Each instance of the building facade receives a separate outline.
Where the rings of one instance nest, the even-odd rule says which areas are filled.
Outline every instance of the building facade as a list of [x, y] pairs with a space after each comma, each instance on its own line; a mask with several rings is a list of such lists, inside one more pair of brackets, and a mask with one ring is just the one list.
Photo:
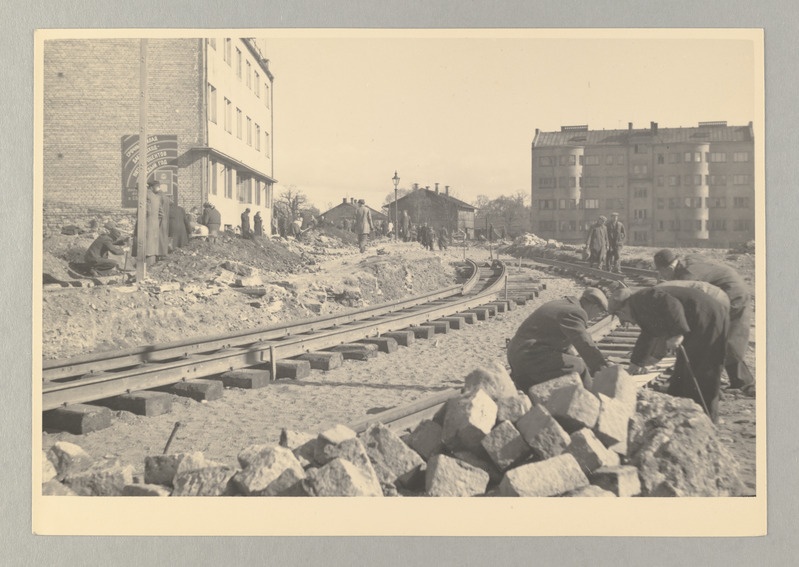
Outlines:
[[[349, 227], [354, 226], [358, 204], [356, 198], [348, 198], [344, 197], [341, 203], [321, 214], [325, 221], [330, 224], [339, 228], [345, 228], [344, 220], [349, 221]], [[388, 222], [388, 217], [383, 213], [366, 205], [370, 211], [373, 222]]]
[[661, 128], [653, 121], [649, 128], [637, 129], [630, 123], [627, 130], [589, 130], [587, 126], [563, 126], [559, 132], [536, 132], [532, 145], [532, 229], [540, 237], [575, 243], [585, 241], [588, 226], [599, 216], [617, 212], [627, 228], [627, 242], [632, 245], [665, 246], [726, 247], [754, 239], [755, 200], [754, 179], [754, 140], [752, 122], [744, 126], [728, 126], [726, 122], [702, 122], [697, 127]]
[[[240, 213], [249, 206], [253, 214], [260, 211], [265, 225], [270, 227], [274, 184], [273, 77], [257, 39], [221, 38], [148, 39], [147, 46], [148, 105], [147, 110], [148, 178], [158, 179], [170, 190], [173, 200], [188, 210], [210, 201], [221, 211], [223, 225], [233, 228], [240, 223]], [[138, 164], [140, 41], [135, 39], [93, 39], [89, 40], [49, 40], [44, 43], [43, 87], [43, 174], [45, 225], [50, 211], [89, 209], [135, 215], [139, 169]]]
[[414, 225], [421, 226], [426, 223], [436, 229], [446, 227], [450, 234], [459, 230], [463, 232], [467, 238], [474, 238], [475, 224], [475, 207], [467, 203], [449, 195], [449, 186], [445, 186], [444, 192], [440, 192], [437, 183], [434, 191], [427, 188], [421, 188], [415, 183], [411, 192], [394, 202], [389, 203], [387, 207], [390, 219], [395, 219], [395, 207], [401, 216], [403, 211], [407, 211], [411, 221]]

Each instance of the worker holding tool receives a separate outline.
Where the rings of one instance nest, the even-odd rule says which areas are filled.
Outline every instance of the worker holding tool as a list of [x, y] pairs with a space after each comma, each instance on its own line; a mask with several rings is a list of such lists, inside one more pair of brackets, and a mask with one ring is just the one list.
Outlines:
[[666, 347], [678, 352], [676, 365], [668, 389], [668, 394], [692, 399], [702, 406], [715, 423], [717, 419], [721, 376], [725, 360], [727, 336], [729, 329], [729, 310], [724, 304], [696, 287], [664, 286], [636, 291], [622, 287], [613, 291], [608, 302], [608, 311], [618, 316], [621, 322], [635, 323], [640, 326], [641, 331], [632, 353], [629, 370], [630, 374], [638, 374], [649, 358], [659, 338], [665, 339]]

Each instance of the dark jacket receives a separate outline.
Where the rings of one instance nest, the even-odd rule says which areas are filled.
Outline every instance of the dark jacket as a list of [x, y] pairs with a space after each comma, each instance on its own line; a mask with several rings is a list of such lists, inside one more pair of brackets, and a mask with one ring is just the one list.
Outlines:
[[530, 348], [534, 345], [545, 346], [557, 351], [565, 351], [573, 345], [589, 369], [593, 373], [606, 363], [587, 330], [588, 324], [588, 315], [582, 308], [578, 298], [569, 296], [562, 299], [547, 302], [533, 312], [520, 326], [508, 347], [508, 357], [511, 361], [516, 351], [520, 352]]
[[615, 223], [611, 222], [606, 224], [607, 237], [610, 248], [615, 249], [621, 248], [626, 239], [626, 231], [624, 226], [621, 222], [617, 221]]
[[186, 215], [185, 211], [181, 206], [173, 204], [170, 208], [169, 215], [169, 222], [168, 233], [170, 238], [172, 239], [173, 245], [176, 248], [185, 246], [188, 242], [188, 234], [189, 230], [187, 226]]
[[250, 223], [249, 212], [244, 211], [241, 215], [241, 232], [242, 236], [247, 236], [250, 232]]
[[89, 247], [84, 256], [84, 261], [88, 264], [93, 264], [100, 260], [108, 257], [109, 252], [116, 255], [120, 255], [124, 253], [124, 249], [115, 246], [113, 239], [107, 234], [101, 234]]
[[608, 237], [607, 230], [604, 224], [600, 225], [594, 224], [589, 231], [586, 243], [588, 250], [603, 251], [608, 249]]
[[203, 214], [203, 219], [202, 223], [210, 228], [213, 224], [218, 227], [221, 225], [221, 213], [215, 208], [206, 208]]
[[675, 269], [674, 279], [681, 280], [695, 280], [707, 282], [723, 290], [729, 297], [731, 311], [736, 312], [748, 305], [750, 298], [749, 288], [739, 274], [732, 267], [719, 263], [709, 261], [700, 256], [694, 255], [689, 255], [679, 261]]

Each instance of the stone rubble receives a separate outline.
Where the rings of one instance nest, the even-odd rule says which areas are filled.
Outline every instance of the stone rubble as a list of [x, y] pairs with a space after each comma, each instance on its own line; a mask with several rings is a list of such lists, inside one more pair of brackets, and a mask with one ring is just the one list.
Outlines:
[[470, 372], [461, 394], [445, 403], [433, 418], [399, 432], [377, 421], [359, 433], [340, 423], [317, 434], [283, 429], [279, 441], [244, 447], [237, 456], [237, 467], [210, 461], [200, 452], [147, 456], [142, 477], [134, 476], [132, 466], [122, 466], [114, 459], [94, 459], [74, 443], [58, 442], [43, 456], [42, 495], [208, 496], [504, 496], [626, 497], [641, 496], [729, 496], [743, 494], [745, 488], [737, 473], [737, 464], [720, 442], [713, 425], [696, 403], [649, 390], [633, 391], [630, 377], [619, 367], [598, 372], [588, 390], [576, 375], [564, 376], [530, 388], [529, 396], [514, 389], [505, 369], [497, 365]]

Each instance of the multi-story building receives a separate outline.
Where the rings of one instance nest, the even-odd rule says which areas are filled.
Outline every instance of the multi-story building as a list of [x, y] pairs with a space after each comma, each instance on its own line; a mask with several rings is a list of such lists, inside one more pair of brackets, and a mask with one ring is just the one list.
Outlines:
[[[272, 77], [268, 62], [255, 38], [201, 38], [149, 39], [147, 43], [147, 85], [148, 177], [160, 179], [171, 191], [173, 200], [188, 210], [209, 201], [221, 212], [223, 225], [237, 226], [242, 211], [249, 206], [253, 215], [260, 210], [265, 227], [270, 227], [274, 177]], [[137, 203], [140, 96], [140, 41], [136, 39], [45, 40], [43, 51], [43, 177], [45, 226], [49, 216], [62, 221], [80, 221], [87, 211], [134, 215]]]
[[634, 245], [724, 247], [754, 239], [755, 200], [754, 185], [754, 143], [752, 123], [744, 126], [728, 126], [726, 122], [701, 122], [698, 127], [662, 128], [652, 121], [649, 128], [635, 130], [631, 122], [626, 130], [589, 130], [587, 126], [563, 126], [559, 132], [542, 132], [537, 129], [532, 145], [532, 229], [538, 236], [574, 243], [584, 241], [587, 229], [598, 216], [618, 212], [627, 229], [628, 243]]

